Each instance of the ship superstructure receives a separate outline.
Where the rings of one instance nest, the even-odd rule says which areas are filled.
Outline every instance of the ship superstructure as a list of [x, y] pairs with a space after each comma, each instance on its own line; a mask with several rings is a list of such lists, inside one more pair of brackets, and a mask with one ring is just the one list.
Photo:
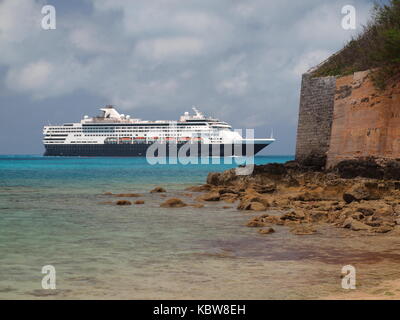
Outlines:
[[[209, 145], [215, 152], [211, 155], [215, 155], [216, 146], [247, 144], [251, 143], [254, 147], [254, 154], [274, 141], [274, 139], [243, 139], [239, 133], [233, 130], [231, 126], [225, 122], [205, 116], [193, 106], [194, 114], [184, 113], [178, 121], [163, 120], [149, 121], [133, 118], [128, 115], [121, 114], [111, 105], [100, 109], [102, 113], [100, 116], [92, 117], [85, 116], [79, 123], [67, 123], [56, 126], [45, 126], [43, 132], [43, 142], [46, 149], [45, 155], [52, 156], [145, 156], [147, 148], [154, 143], [165, 144], [175, 144], [180, 146], [187, 144], [193, 144], [204, 145]], [[220, 152], [219, 156], [225, 156], [224, 152]]]

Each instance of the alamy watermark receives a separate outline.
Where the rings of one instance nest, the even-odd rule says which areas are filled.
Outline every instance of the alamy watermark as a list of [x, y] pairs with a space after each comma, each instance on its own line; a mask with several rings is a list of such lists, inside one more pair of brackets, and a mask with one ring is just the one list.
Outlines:
[[[236, 175], [250, 175], [254, 169], [254, 157], [255, 153], [254, 134], [254, 129], [246, 129], [246, 137], [242, 139], [242, 130], [238, 129], [230, 133], [232, 135], [230, 139], [217, 138], [222, 140], [210, 139], [210, 133], [198, 133], [193, 137], [176, 137], [172, 138], [168, 137], [147, 137], [147, 144], [150, 140], [153, 143], [146, 149], [146, 160], [150, 165], [167, 164], [180, 164], [184, 165], [195, 164], [235, 164], [239, 166], [236, 170]], [[173, 123], [168, 126], [168, 132], [177, 132], [177, 125]]]
[[348, 290], [355, 290], [356, 288], [356, 269], [355, 267], [350, 265], [347, 265], [342, 268], [342, 274], [345, 276], [343, 276], [341, 284], [343, 289]]
[[54, 6], [50, 5], [45, 5], [44, 7], [43, 5], [41, 12], [44, 16], [41, 21], [41, 25], [43, 30], [55, 30], [56, 28], [56, 10]]
[[344, 7], [343, 5], [341, 12], [344, 16], [342, 19], [341, 24], [342, 28], [345, 30], [355, 30], [356, 28], [356, 9], [354, 6], [350, 5], [345, 5]]
[[52, 290], [56, 289], [56, 270], [54, 266], [50, 265], [46, 265], [42, 267], [42, 274], [46, 274], [45, 275], [42, 279], [42, 280], [41, 284], [43, 289], [47, 290], [52, 289]]

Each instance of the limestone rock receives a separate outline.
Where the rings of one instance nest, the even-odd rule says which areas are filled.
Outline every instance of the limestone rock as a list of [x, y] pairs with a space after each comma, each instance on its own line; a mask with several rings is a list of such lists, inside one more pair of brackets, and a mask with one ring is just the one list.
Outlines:
[[176, 198], [172, 198], [170, 199], [169, 199], [160, 205], [160, 207], [167, 208], [180, 208], [188, 206], [180, 199]]
[[130, 201], [126, 200], [118, 200], [116, 203], [116, 205], [121, 206], [125, 206], [132, 205], [132, 203]]
[[197, 198], [197, 200], [202, 201], [211, 202], [215, 202], [220, 201], [220, 194], [217, 192], [213, 192], [205, 194]]
[[367, 188], [363, 185], [359, 184], [357, 184], [345, 193], [343, 195], [343, 199], [347, 204], [351, 203], [355, 201], [368, 200], [370, 197], [370, 193]]
[[261, 229], [259, 230], [258, 233], [264, 235], [275, 233], [275, 230], [274, 229], [270, 227], [271, 228]]
[[163, 188], [161, 187], [158, 187], [154, 188], [154, 189], [149, 192], [151, 193], [164, 193], [167, 191]]
[[313, 227], [309, 225], [299, 225], [294, 227], [289, 231], [292, 233], [296, 235], [312, 235], [316, 233], [316, 229]]

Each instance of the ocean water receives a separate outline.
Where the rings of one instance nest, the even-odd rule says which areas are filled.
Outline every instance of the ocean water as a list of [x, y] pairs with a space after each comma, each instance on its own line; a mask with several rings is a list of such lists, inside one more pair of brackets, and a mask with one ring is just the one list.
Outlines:
[[[236, 211], [234, 204], [225, 209], [226, 203], [207, 203], [205, 208], [164, 209], [159, 206], [166, 199], [161, 195], [148, 192], [157, 185], [167, 189], [166, 197], [178, 197], [188, 203], [194, 203], [195, 193], [192, 198], [187, 194], [186, 187], [205, 183], [208, 172], [225, 170], [236, 165], [149, 165], [144, 158], [47, 158], [39, 156], [0, 156], [0, 299], [291, 299], [320, 297], [340, 290], [340, 267], [352, 261], [361, 262], [370, 257], [372, 239], [361, 242], [349, 241], [348, 235], [329, 229], [310, 237], [298, 238], [283, 228], [269, 236], [258, 235], [256, 230], [244, 226], [254, 214]], [[146, 204], [121, 207], [108, 203], [118, 199], [103, 194], [106, 192], [121, 193], [139, 193]], [[56, 271], [56, 290], [42, 290], [42, 267], [46, 265], [53, 265]], [[293, 157], [256, 157], [256, 164], [288, 161]], [[379, 281], [379, 273], [365, 266], [366, 276], [371, 281]], [[379, 261], [388, 258], [381, 251]]]

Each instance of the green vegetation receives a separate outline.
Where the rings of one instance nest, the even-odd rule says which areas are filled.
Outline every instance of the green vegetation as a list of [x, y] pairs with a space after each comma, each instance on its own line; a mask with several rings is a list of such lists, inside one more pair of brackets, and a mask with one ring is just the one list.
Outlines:
[[390, 0], [389, 4], [376, 4], [373, 11], [371, 20], [367, 25], [363, 27], [363, 31], [356, 37], [346, 44], [344, 48], [313, 72], [313, 75], [317, 77], [326, 76], [342, 76], [370, 69], [374, 70], [372, 74], [373, 80], [377, 88], [384, 89], [390, 79], [400, 74], [400, 0]]

